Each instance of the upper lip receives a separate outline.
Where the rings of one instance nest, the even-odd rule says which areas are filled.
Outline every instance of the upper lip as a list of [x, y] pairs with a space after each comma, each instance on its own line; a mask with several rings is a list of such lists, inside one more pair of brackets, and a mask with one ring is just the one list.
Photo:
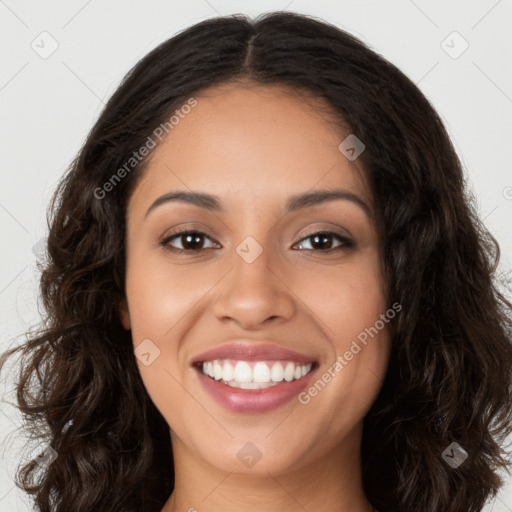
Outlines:
[[245, 361], [265, 361], [263, 360], [291, 361], [305, 364], [316, 362], [315, 359], [307, 355], [276, 345], [270, 343], [256, 344], [252, 342], [249, 344], [242, 342], [237, 342], [216, 347], [200, 354], [192, 359], [192, 364], [221, 359], [233, 359]]

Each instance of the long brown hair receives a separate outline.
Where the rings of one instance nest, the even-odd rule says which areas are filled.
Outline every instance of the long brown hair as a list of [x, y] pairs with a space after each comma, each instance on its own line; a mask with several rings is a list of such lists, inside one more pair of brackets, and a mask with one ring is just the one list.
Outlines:
[[[241, 15], [214, 18], [196, 24], [162, 43], [135, 65], [111, 97], [55, 193], [48, 214], [47, 260], [41, 275], [41, 291], [46, 314], [41, 328], [27, 337], [23, 344], [2, 354], [0, 369], [13, 353], [21, 351], [23, 361], [17, 386], [17, 401], [31, 435], [44, 438], [59, 456], [41, 472], [33, 461], [19, 468], [18, 485], [32, 495], [40, 512], [159, 512], [174, 487], [169, 426], [151, 401], [137, 370], [130, 333], [121, 327], [117, 310], [125, 294], [125, 217], [127, 201], [148, 161], [143, 159], [105, 190], [105, 185], [183, 102], [205, 87], [241, 79], [305, 89], [327, 100], [340, 123], [364, 142], [366, 148], [360, 158], [375, 200], [383, 266], [390, 284], [388, 302], [402, 304], [403, 310], [391, 320], [393, 335], [389, 367], [381, 391], [365, 418], [362, 445], [363, 485], [370, 502], [381, 512], [477, 512], [502, 484], [497, 470], [508, 467], [501, 444], [512, 429], [512, 306], [499, 290], [496, 273], [500, 247], [475, 213], [474, 199], [465, 186], [462, 166], [438, 114], [418, 88], [393, 65], [350, 34], [314, 17], [277, 11], [253, 20]], [[449, 466], [443, 453], [455, 442], [469, 455], [458, 467]]]

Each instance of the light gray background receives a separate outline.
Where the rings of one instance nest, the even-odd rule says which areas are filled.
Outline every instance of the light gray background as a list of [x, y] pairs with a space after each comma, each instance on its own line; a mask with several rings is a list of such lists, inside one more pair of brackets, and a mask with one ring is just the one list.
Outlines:
[[[469, 185], [477, 197], [479, 213], [500, 244], [502, 253], [501, 271], [510, 277], [512, 254], [512, 182], [510, 140], [512, 133], [512, 0], [446, 1], [407, 0], [379, 1], [320, 0], [244, 1], [224, 0], [152, 1], [90, 0], [46, 1], [0, 0], [0, 103], [1, 107], [0, 162], [0, 222], [2, 237], [2, 264], [0, 270], [0, 352], [22, 337], [14, 339], [38, 321], [37, 243], [46, 235], [45, 210], [57, 182], [78, 150], [106, 100], [132, 65], [158, 44], [182, 29], [206, 18], [239, 12], [254, 15], [267, 11], [283, 9], [315, 15], [351, 32], [396, 65], [416, 83], [435, 106], [445, 123], [465, 167]], [[7, 437], [0, 450], [0, 510], [10, 512], [31, 510], [28, 500], [14, 486], [11, 479], [25, 443], [10, 434], [21, 420], [12, 407], [2, 403], [0, 411], [0, 439]], [[512, 511], [512, 479], [506, 475], [507, 485], [484, 510], [496, 512]], [[2, 379], [1, 390], [5, 400], [13, 401], [12, 380]], [[57, 44], [57, 49], [50, 55], [45, 55]]]

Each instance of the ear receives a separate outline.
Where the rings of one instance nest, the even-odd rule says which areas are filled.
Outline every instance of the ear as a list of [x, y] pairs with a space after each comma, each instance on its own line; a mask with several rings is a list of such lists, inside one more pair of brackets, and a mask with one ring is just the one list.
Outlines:
[[130, 317], [126, 300], [124, 298], [120, 303], [118, 307], [118, 312], [120, 320], [122, 325], [126, 330], [130, 330], [131, 328], [131, 324]]

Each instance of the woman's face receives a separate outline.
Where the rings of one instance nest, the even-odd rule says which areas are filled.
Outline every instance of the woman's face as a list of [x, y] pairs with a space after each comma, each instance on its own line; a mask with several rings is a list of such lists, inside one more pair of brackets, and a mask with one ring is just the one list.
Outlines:
[[[351, 160], [338, 147], [347, 135], [322, 118], [319, 98], [306, 101], [285, 88], [244, 86], [214, 87], [196, 96], [196, 106], [183, 109], [169, 136], [154, 150], [148, 167], [130, 199], [127, 211], [127, 309], [121, 313], [124, 327], [131, 328], [138, 367], [149, 395], [170, 426], [175, 458], [193, 459], [225, 471], [273, 475], [305, 467], [332, 455], [352, 460], [359, 455], [362, 420], [378, 393], [387, 367], [390, 346], [386, 294], [380, 269], [378, 234], [371, 219], [372, 195]], [[177, 192], [215, 196], [199, 200], [160, 199]], [[324, 198], [296, 199], [323, 191], [344, 191], [338, 198]], [[192, 234], [170, 237], [178, 230], [189, 230]], [[213, 372], [213, 378], [203, 373], [203, 364]]]

